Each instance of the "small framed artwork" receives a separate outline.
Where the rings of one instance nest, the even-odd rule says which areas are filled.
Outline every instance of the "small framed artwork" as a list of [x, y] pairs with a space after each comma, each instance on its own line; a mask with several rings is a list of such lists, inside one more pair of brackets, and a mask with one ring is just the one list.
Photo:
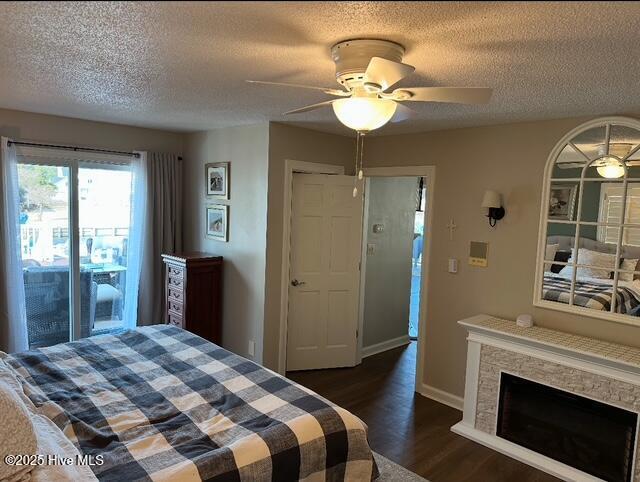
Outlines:
[[229, 199], [229, 162], [221, 162], [219, 163], [209, 163], [205, 164], [205, 178], [206, 182], [205, 191], [207, 196], [222, 199]]
[[229, 206], [225, 205], [217, 204], [207, 206], [206, 211], [206, 227], [207, 237], [213, 239], [225, 242], [228, 242], [228, 235], [229, 231], [228, 226], [228, 218]]
[[574, 211], [578, 185], [576, 184], [560, 184], [556, 185], [552, 185], [550, 190], [548, 218], [551, 219], [562, 220], [566, 220], [570, 221], [574, 219]]

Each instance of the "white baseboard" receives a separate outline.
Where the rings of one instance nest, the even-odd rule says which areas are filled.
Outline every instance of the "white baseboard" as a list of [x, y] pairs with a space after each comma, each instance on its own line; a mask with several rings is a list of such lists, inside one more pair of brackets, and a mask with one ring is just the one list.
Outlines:
[[423, 383], [421, 387], [419, 387], [418, 393], [426, 397], [451, 407], [457, 410], [462, 411], [464, 402], [463, 398], [442, 390], [436, 388]]
[[403, 336], [365, 347], [362, 348], [362, 358], [364, 358], [373, 355], [411, 343], [408, 335], [403, 335]]

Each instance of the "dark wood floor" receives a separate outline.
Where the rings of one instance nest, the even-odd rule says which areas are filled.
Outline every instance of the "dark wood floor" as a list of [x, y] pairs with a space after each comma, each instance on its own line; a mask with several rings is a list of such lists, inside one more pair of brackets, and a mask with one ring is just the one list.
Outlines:
[[451, 432], [450, 427], [461, 420], [461, 412], [414, 393], [416, 343], [412, 342], [409, 346], [392, 350], [366, 358], [360, 366], [354, 368], [291, 372], [286, 375], [360, 417], [369, 426], [369, 441], [373, 450], [433, 482], [487, 481], [496, 482], [538, 482], [559, 480]]

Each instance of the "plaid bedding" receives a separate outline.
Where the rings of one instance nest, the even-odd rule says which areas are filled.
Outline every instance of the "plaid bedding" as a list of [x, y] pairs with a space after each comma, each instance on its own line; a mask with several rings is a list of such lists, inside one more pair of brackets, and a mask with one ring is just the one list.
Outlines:
[[[610, 311], [613, 293], [613, 287], [608, 284], [586, 281], [582, 281], [576, 280], [573, 305], [581, 306], [592, 309], [606, 311]], [[570, 295], [571, 280], [564, 278], [547, 275], [544, 275], [542, 299], [568, 304]], [[630, 314], [635, 313], [635, 309], [640, 305], [640, 301], [632, 291], [622, 286], [618, 286], [616, 296], [616, 303], [615, 312], [623, 314]]]
[[104, 457], [104, 464], [91, 466], [99, 480], [249, 481], [330, 480], [368, 481], [379, 475], [366, 438], [366, 426], [355, 416], [299, 385], [184, 330], [172, 326], [155, 325], [115, 335], [104, 335], [17, 354], [4, 355], [5, 361], [23, 377], [25, 391], [41, 413], [50, 417], [84, 455]]

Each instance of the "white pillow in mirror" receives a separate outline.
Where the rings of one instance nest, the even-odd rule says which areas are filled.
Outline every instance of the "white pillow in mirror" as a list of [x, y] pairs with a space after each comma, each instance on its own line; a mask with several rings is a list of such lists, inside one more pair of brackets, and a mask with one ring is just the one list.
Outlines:
[[[578, 253], [578, 263], [588, 265], [590, 267], [579, 267], [577, 273], [577, 278], [591, 278], [610, 279], [611, 274], [614, 269], [616, 257], [615, 254], [603, 253], [586, 249], [587, 248], [579, 248]], [[565, 266], [558, 274], [565, 276], [569, 276], [572, 274], [573, 266]], [[570, 263], [574, 262], [573, 258], [574, 250], [572, 250], [572, 254], [568, 261]]]
[[[637, 259], [624, 259], [621, 265], [621, 269], [626, 270], [633, 271], [635, 270], [639, 260]], [[630, 273], [620, 272], [617, 278], [621, 281], [629, 281], [629, 282], [633, 281], [635, 273]]]
[[545, 254], [545, 260], [553, 261], [557, 252], [559, 248], [559, 243], [555, 244], [548, 244], [546, 245]]

